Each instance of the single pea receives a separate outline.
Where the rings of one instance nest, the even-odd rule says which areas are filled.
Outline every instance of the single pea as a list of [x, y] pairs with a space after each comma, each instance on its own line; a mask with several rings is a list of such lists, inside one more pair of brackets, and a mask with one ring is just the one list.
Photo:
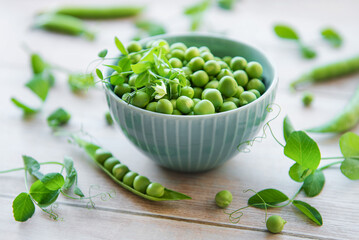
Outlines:
[[106, 160], [105, 161], [103, 165], [104, 165], [105, 169], [109, 171], [110, 172], [112, 172], [113, 167], [117, 164], [121, 163], [120, 162], [117, 158], [113, 157], [111, 157]]
[[233, 77], [228, 76], [223, 76], [219, 82], [218, 89], [223, 95], [227, 97], [231, 97], [235, 95], [238, 90], [237, 87], [238, 87], [237, 83], [234, 79]]
[[174, 109], [172, 115], [182, 115], [182, 114], [179, 110], [175, 109], [175, 111]]
[[140, 43], [136, 41], [132, 41], [128, 44], [127, 49], [127, 50], [129, 53], [141, 51], [142, 49], [142, 47]]
[[134, 54], [136, 55], [131, 55], [130, 58], [131, 64], [135, 64], [139, 62], [142, 57], [141, 54]]
[[225, 102], [220, 106], [219, 111], [219, 112], [223, 112], [233, 110], [237, 108], [237, 106], [234, 102], [230, 101], [226, 102]]
[[206, 63], [207, 61], [211, 60], [214, 60], [214, 57], [212, 53], [208, 52], [204, 52], [200, 55]]
[[164, 191], [165, 189], [161, 184], [157, 183], [152, 183], [150, 184], [149, 184], [146, 190], [146, 194], [153, 197], [157, 197], [159, 198], [163, 196], [164, 195]]
[[188, 114], [189, 115], [195, 115], [194, 111], [193, 111]]
[[263, 70], [263, 69], [260, 63], [253, 61], [251, 63], [250, 61], [245, 69], [250, 79], [251, 78], [260, 78], [262, 76]]
[[158, 102], [151, 102], [146, 106], [146, 110], [154, 112], [156, 111], [157, 103]]
[[193, 98], [194, 94], [194, 90], [193, 88], [189, 86], [186, 86], [181, 88], [181, 92], [180, 95], [182, 96], [186, 96], [190, 98]]
[[172, 51], [176, 49], [182, 50], [184, 53], [187, 49], [187, 47], [184, 43], [180, 42], [176, 42], [178, 43], [174, 43], [170, 46], [170, 50]]
[[228, 69], [222, 69], [219, 74], [218, 74], [216, 78], [219, 80], [225, 76], [229, 76], [233, 77], [233, 76], [232, 72]]
[[126, 174], [127, 173], [129, 172], [129, 168], [125, 165], [120, 163], [121, 164], [116, 164], [112, 169], [112, 175], [117, 179], [121, 181]]
[[252, 79], [247, 83], [246, 88], [248, 90], [254, 89], [259, 91], [262, 95], [264, 93], [266, 88], [264, 84], [261, 80], [255, 78], [253, 79]]
[[191, 82], [187, 79], [186, 80], [186, 86], [191, 86]]
[[214, 60], [218, 61], [222, 61], [223, 60], [219, 57], [214, 57]]
[[313, 94], [309, 92], [305, 92], [302, 97], [302, 101], [305, 107], [309, 107], [311, 104], [314, 98], [314, 95]]
[[105, 118], [106, 122], [109, 126], [113, 125], [113, 119], [110, 112], [107, 111], [105, 114]]
[[211, 76], [215, 76], [218, 75], [221, 70], [221, 66], [220, 65], [217, 61], [213, 60], [210, 60], [208, 61], [204, 64], [203, 68], [207, 73], [207, 74]]
[[217, 80], [213, 80], [209, 82], [205, 85], [204, 89], [205, 88], [206, 89], [210, 88], [217, 89], [218, 87], [219, 81]]
[[183, 61], [185, 56], [184, 51], [183, 51], [179, 49], [173, 49], [175, 50], [171, 51], [171, 57], [181, 59], [179, 60]]
[[133, 182], [133, 185], [134, 189], [140, 192], [145, 193], [148, 186], [151, 182], [150, 181], [147, 177], [139, 175], [140, 176], [136, 176]]
[[130, 93], [125, 93], [124, 95], [123, 93], [122, 99], [127, 102], [130, 95]]
[[158, 39], [160, 40], [155, 40], [152, 45], [152, 47], [159, 46], [161, 46], [165, 48], [166, 52], [169, 52], [170, 50], [170, 49], [169, 45], [167, 41], [163, 39]]
[[173, 81], [169, 83], [169, 87], [170, 93], [169, 95], [171, 99], [177, 99], [179, 95], [179, 90], [178, 92], [179, 84], [179, 80], [175, 78], [174, 80], [173, 78]]
[[130, 76], [128, 83], [130, 86], [135, 86], [135, 83], [138, 75], [136, 74], [134, 74]]
[[207, 88], [209, 89], [204, 90], [202, 94], [202, 99], [205, 99], [210, 101], [216, 109], [222, 105], [223, 104], [223, 100], [221, 92], [219, 90], [215, 89]]
[[201, 46], [199, 49], [200, 53], [210, 52], [210, 49], [206, 46]]
[[127, 173], [126, 173], [122, 180], [123, 183], [130, 187], [134, 187], [133, 186], [134, 179], [138, 176], [138, 173], [130, 171]]
[[287, 222], [278, 215], [273, 215], [269, 217], [266, 222], [266, 226], [269, 232], [270, 231], [272, 233], [279, 233], [283, 230], [284, 226]]
[[223, 208], [224, 208], [230, 205], [231, 203], [233, 198], [231, 192], [227, 190], [223, 190], [219, 192], [218, 192], [215, 197], [215, 201], [218, 207]]
[[172, 58], [172, 54], [171, 53], [167, 53], [166, 56], [167, 60], [168, 59]]
[[228, 64], [223, 61], [217, 61], [219, 64], [222, 70], [223, 69], [229, 69], [231, 68], [227, 65]]
[[172, 114], [173, 112], [173, 106], [171, 102], [169, 100], [165, 99], [163, 99], [163, 98], [159, 100], [158, 103], [156, 107], [156, 112], [167, 114]]
[[246, 68], [247, 64], [247, 60], [245, 58], [241, 57], [237, 57], [239, 56], [232, 58], [231, 63], [230, 61], [230, 66], [233, 71], [240, 70], [242, 70]]
[[132, 97], [131, 104], [133, 104], [135, 106], [142, 108], [143, 108], [148, 104], [150, 100], [150, 96], [145, 92], [139, 91], [137, 91], [133, 98]]
[[241, 94], [245, 91], [243, 87], [242, 86], [238, 86], [237, 89], [237, 91], [235, 95], [233, 96], [239, 99]]
[[194, 103], [194, 106], [199, 102], [202, 100], [198, 98], [194, 98], [192, 99]]
[[233, 75], [235, 79], [236, 80], [238, 85], [244, 87], [248, 82], [248, 77], [247, 73], [243, 70], [238, 70], [234, 72], [233, 71]]
[[202, 94], [203, 90], [203, 89], [198, 87], [194, 87], [193, 90], [194, 90], [194, 94], [193, 98], [196, 98], [201, 99]]
[[215, 109], [213, 105], [210, 101], [205, 99], [206, 100], [202, 100], [195, 105], [194, 110], [194, 114], [196, 115], [200, 115], [211, 114], [215, 113]]
[[146, 42], [145, 48], [146, 47], [147, 48], [151, 48], [153, 43], [156, 41], [154, 40], [153, 40]]
[[104, 149], [100, 148], [95, 151], [95, 157], [94, 155], [95, 160], [101, 164], [103, 164], [108, 158], [112, 157], [112, 153]]
[[183, 66], [182, 61], [180, 59], [173, 57], [170, 59], [169, 58], [169, 62], [173, 68], [182, 68]]
[[187, 65], [192, 71], [195, 71], [203, 69], [205, 63], [203, 59], [200, 57], [195, 57], [191, 59]]
[[259, 91], [255, 89], [252, 89], [247, 91], [254, 93], [256, 95], [257, 99], [261, 96], [261, 95]]
[[255, 94], [251, 92], [247, 91], [244, 91], [240, 96], [240, 105], [242, 106], [252, 102], [256, 100], [257, 98]]
[[186, 96], [181, 96], [177, 99], [176, 103], [177, 109], [181, 112], [185, 114], [187, 114], [193, 110], [194, 104], [192, 99]]
[[176, 99], [171, 99], [170, 101], [173, 107], [173, 109], [176, 109]]
[[117, 96], [122, 97], [123, 94], [126, 93], [130, 93], [132, 90], [129, 84], [125, 83], [118, 85], [115, 86], [114, 91]]
[[241, 106], [240, 105], [240, 100], [238, 98], [234, 97], [232, 97], [224, 99], [224, 102], [233, 102], [236, 106], [237, 107]]
[[208, 83], [209, 79], [208, 75], [205, 71], [201, 70], [194, 72], [191, 76], [192, 83], [196, 86], [198, 87], [202, 87], [206, 85]]
[[184, 72], [187, 78], [189, 79], [193, 72], [192, 71], [189, 67], [186, 66], [181, 69], [184, 71]]
[[232, 57], [231, 56], [226, 56], [221, 59], [224, 61], [229, 67], [232, 59]]
[[189, 61], [193, 58], [201, 56], [200, 55], [199, 49], [196, 47], [192, 47], [188, 48], [185, 52], [185, 60]]

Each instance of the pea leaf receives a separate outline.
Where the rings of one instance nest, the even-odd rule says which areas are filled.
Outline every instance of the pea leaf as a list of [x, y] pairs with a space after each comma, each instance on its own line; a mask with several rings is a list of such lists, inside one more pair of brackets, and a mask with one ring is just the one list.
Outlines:
[[274, 31], [278, 37], [285, 39], [298, 40], [300, 39], [298, 35], [294, 29], [287, 25], [279, 24], [274, 26]]
[[342, 38], [338, 32], [332, 28], [326, 28], [321, 30], [321, 34], [324, 40], [326, 40], [332, 47], [337, 48], [341, 46], [342, 44]]
[[291, 178], [293, 180], [297, 182], [303, 182], [306, 178], [307, 177], [311, 174], [312, 170], [305, 168], [301, 165], [297, 163], [296, 163], [294, 164], [293, 164], [289, 171], [289, 175]]
[[134, 73], [139, 74], [146, 72], [147, 70], [151, 68], [152, 64], [150, 62], [146, 61], [142, 61], [136, 64], [132, 65], [131, 64], [131, 68]]
[[81, 197], [84, 197], [84, 195], [80, 188], [77, 186], [75, 186], [73, 191], [74, 193], [75, 194]]
[[120, 40], [116, 37], [115, 38], [115, 44], [119, 51], [124, 55], [128, 55], [128, 53], [126, 49]]
[[223, 9], [228, 10], [232, 10], [234, 6], [234, 4], [236, 0], [217, 0], [218, 6]]
[[111, 75], [110, 82], [112, 85], [119, 85], [125, 82], [125, 79], [120, 75], [116, 74], [112, 76]]
[[285, 155], [304, 167], [313, 170], [317, 169], [319, 165], [321, 157], [320, 151], [318, 146], [316, 142], [312, 139], [303, 131], [294, 131], [290, 135], [284, 148], [284, 153]]
[[32, 217], [35, 211], [35, 206], [29, 194], [25, 192], [22, 192], [14, 199], [12, 207], [13, 209], [13, 214], [16, 221], [23, 222], [27, 221], [28, 219]]
[[274, 189], [265, 189], [250, 197], [248, 200], [248, 205], [259, 208], [264, 208], [265, 205], [261, 199], [262, 198], [265, 202], [266, 203], [271, 205], [275, 205], [282, 202], [289, 200], [288, 196], [285, 195], [285, 194], [278, 190]]
[[318, 211], [313, 207], [307, 203], [298, 200], [294, 200], [292, 204], [296, 207], [310, 219], [315, 223], [320, 226], [323, 224], [322, 217]]
[[211, 1], [209, 0], [204, 0], [197, 3], [186, 8], [185, 9], [184, 14], [186, 15], [190, 15], [197, 14], [203, 12], [209, 8]]
[[118, 66], [121, 67], [123, 72], [126, 72], [131, 70], [131, 61], [128, 57], [124, 57], [120, 59], [118, 63]]
[[339, 141], [340, 148], [342, 153], [345, 158], [340, 167], [342, 173], [348, 178], [352, 180], [358, 180], [359, 178], [359, 147], [358, 149], [359, 143], [359, 137], [356, 133], [349, 132], [342, 135]]
[[64, 160], [64, 167], [66, 172], [66, 176], [65, 181], [63, 187], [64, 190], [67, 190], [74, 184], [77, 177], [77, 172], [75, 168], [73, 166], [73, 162], [72, 158], [68, 157], [65, 157]]
[[95, 86], [95, 83], [94, 78], [92, 74], [70, 74], [68, 80], [68, 84], [70, 88], [73, 92], [77, 92], [87, 90], [91, 87]]
[[58, 190], [53, 191], [46, 188], [44, 184], [39, 180], [38, 180], [34, 182], [30, 188], [30, 192], [29, 192], [32, 198], [37, 202], [40, 207], [46, 207], [54, 203], [59, 195], [60, 191]]
[[149, 83], [150, 79], [150, 76], [147, 70], [146, 72], [144, 72], [138, 75], [135, 82], [135, 86], [136, 88], [140, 88], [144, 86]]
[[64, 167], [67, 175], [70, 175], [72, 172], [74, 168], [73, 169], [74, 164], [72, 158], [65, 156], [64, 159]]
[[34, 53], [32, 54], [31, 55], [31, 64], [32, 70], [34, 74], [38, 74], [42, 73], [45, 69], [46, 68], [46, 64], [39, 54]]
[[40, 166], [40, 164], [34, 158], [27, 156], [24, 155], [22, 156], [25, 168], [25, 170], [29, 172], [29, 174], [30, 174], [39, 179], [41, 179], [43, 176], [43, 174], [39, 172]]
[[167, 33], [166, 32], [166, 30], [164, 26], [163, 25], [156, 22], [151, 21], [147, 20], [137, 20], [135, 24], [137, 28], [138, 28], [144, 31], [150, 36], [154, 36]]
[[23, 112], [25, 116], [29, 116], [37, 113], [41, 110], [39, 109], [37, 109], [29, 106], [21, 102], [15, 98], [13, 98], [15, 97], [11, 98], [11, 100], [14, 104], [14, 105], [23, 110]]
[[106, 49], [104, 49], [98, 53], [98, 56], [101, 58], [105, 58], [107, 56], [108, 50]]
[[51, 127], [58, 127], [62, 125], [64, 125], [70, 120], [71, 116], [67, 111], [62, 108], [59, 108], [56, 110], [48, 116], [47, 121], [48, 125]]
[[59, 173], [50, 173], [48, 174], [47, 174], [40, 180], [43, 184], [48, 190], [52, 190], [53, 191], [61, 189], [65, 182], [63, 176]]
[[295, 131], [295, 130], [288, 116], [287, 115], [284, 119], [283, 124], [283, 133], [285, 140], [286, 141], [287, 141], [291, 133]]
[[117, 72], [119, 73], [123, 72], [122, 68], [120, 66], [112, 65], [107, 65], [105, 64], [103, 65], [111, 68]]
[[316, 170], [310, 175], [306, 178], [305, 179], [303, 185], [303, 189], [305, 193], [308, 197], [313, 197], [319, 194], [322, 190], [324, 186], [325, 182], [325, 178], [323, 172], [320, 170]]
[[96, 70], [96, 74], [98, 77], [99, 78], [102, 80], [104, 79], [103, 75], [100, 69], [97, 68]]
[[359, 180], [359, 158], [345, 158], [340, 167], [340, 169], [343, 175], [352, 180]]
[[45, 101], [47, 97], [49, 90], [49, 82], [43, 78], [42, 74], [37, 74], [28, 82], [27, 82], [25, 86], [27, 87], [33, 92], [43, 101]]
[[308, 46], [302, 45], [300, 45], [300, 50], [303, 57], [309, 59], [315, 58], [317, 54], [316, 53], [314, 49]]

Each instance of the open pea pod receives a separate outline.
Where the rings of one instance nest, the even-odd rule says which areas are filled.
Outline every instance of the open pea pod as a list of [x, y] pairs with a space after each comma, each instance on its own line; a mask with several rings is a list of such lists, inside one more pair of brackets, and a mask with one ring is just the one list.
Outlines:
[[76, 136], [72, 136], [72, 139], [81, 147], [82, 147], [95, 163], [109, 176], [118, 184], [124, 188], [137, 195], [146, 199], [154, 201], [166, 201], [179, 200], [192, 199], [192, 198], [184, 194], [165, 188], [164, 191], [164, 195], [161, 197], [155, 197], [144, 194], [125, 184], [114, 177], [111, 172], [110, 172], [103, 166], [95, 160], [95, 153], [97, 149], [101, 148], [101, 147], [90, 142], [84, 140]]

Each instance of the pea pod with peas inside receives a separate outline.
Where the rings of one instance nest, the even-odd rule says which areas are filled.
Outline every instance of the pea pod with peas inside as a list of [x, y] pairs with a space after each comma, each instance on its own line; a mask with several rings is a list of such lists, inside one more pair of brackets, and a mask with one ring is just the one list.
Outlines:
[[86, 152], [97, 165], [118, 184], [124, 188], [137, 195], [143, 198], [154, 201], [163, 201], [180, 200], [191, 199], [191, 197], [181, 193], [168, 189], [164, 187], [159, 183], [151, 182], [147, 177], [139, 175], [138, 173], [129, 170], [127, 166], [123, 164], [110, 153], [99, 146], [92, 143], [84, 140], [76, 136], [72, 136], [72, 138], [79, 146], [83, 148]]

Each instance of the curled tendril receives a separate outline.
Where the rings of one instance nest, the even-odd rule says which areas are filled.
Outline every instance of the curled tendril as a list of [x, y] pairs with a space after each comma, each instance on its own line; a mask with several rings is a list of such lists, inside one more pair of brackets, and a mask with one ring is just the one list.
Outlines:
[[224, 213], [227, 214], [231, 223], [235, 224], [239, 222], [241, 218], [244, 214], [242, 211], [242, 210], [247, 208], [250, 206], [246, 206], [235, 210], [231, 212], [226, 212], [224, 209]]
[[42, 211], [49, 215], [49, 218], [55, 220], [55, 221], [60, 219], [59, 218], [59, 217], [57, 213], [53, 211], [54, 207], [55, 209], [59, 206], [52, 206], [57, 204], [53, 204], [50, 206], [50, 210], [48, 210], [44, 208], [40, 207]]
[[85, 198], [89, 200], [89, 201], [87, 204], [87, 208], [91, 209], [95, 208], [96, 205], [93, 199], [99, 196], [102, 201], [108, 201], [108, 200], [113, 198], [116, 194], [117, 193], [113, 190], [112, 190], [108, 192], [103, 192], [93, 195], [92, 196], [91, 192], [93, 189], [100, 190], [100, 186], [96, 185], [91, 185], [89, 188], [89, 197]]
[[257, 192], [252, 189], [248, 189], [243, 191], [244, 193], [248, 193], [246, 192], [250, 191], [254, 193], [260, 198], [263, 203], [265, 211], [265, 223], [267, 220], [267, 205], [268, 205], [264, 200], [258, 193], [259, 192]]
[[266, 134], [267, 129], [269, 129], [272, 135], [279, 144], [280, 144], [276, 138], [275, 138], [271, 128], [270, 123], [274, 120], [279, 116], [281, 112], [281, 108], [278, 104], [272, 103], [266, 107], [266, 111], [269, 113], [273, 112], [274, 110], [274, 106], [279, 108], [277, 109], [279, 109], [276, 115], [272, 118], [267, 121], [264, 125], [262, 129], [263, 132], [261, 136], [258, 136], [252, 139], [253, 140], [248, 140], [239, 144], [237, 147], [238, 151], [246, 153], [249, 153], [250, 151], [251, 150], [247, 147], [246, 147], [243, 149], [240, 148], [244, 145], [252, 147], [253, 146], [255, 142], [259, 142], [259, 143], [263, 141], [263, 139], [267, 138], [267, 132]]

